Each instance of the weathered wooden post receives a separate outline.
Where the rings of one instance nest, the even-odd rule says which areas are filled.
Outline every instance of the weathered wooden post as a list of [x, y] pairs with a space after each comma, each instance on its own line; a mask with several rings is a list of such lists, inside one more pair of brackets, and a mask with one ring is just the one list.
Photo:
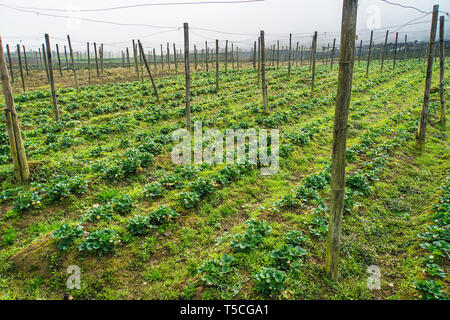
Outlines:
[[331, 59], [330, 66], [331, 70], [333, 70], [334, 58], [335, 50], [336, 38], [334, 38], [333, 41], [332, 51], [331, 55]]
[[59, 46], [60, 45], [56, 44], [56, 50], [58, 61], [58, 65], [60, 73], [61, 78], [63, 76], [62, 71], [61, 59], [60, 58]]
[[197, 49], [195, 44], [194, 46], [194, 64], [195, 70], [196, 72], [198, 68], [197, 55]]
[[77, 79], [75, 66], [74, 61], [73, 52], [70, 37], [71, 36], [67, 35], [69, 50], [71, 61], [72, 68], [74, 76], [75, 84], [77, 92], [78, 90], [78, 84]]
[[173, 45], [174, 57], [175, 71], [176, 76], [178, 72], [177, 58], [176, 47], [175, 43], [174, 42]]
[[161, 43], [160, 47], [161, 53], [161, 67], [163, 71], [164, 69], [164, 60], [163, 47]]
[[167, 52], [166, 50], [167, 54], [167, 60], [168, 70], [170, 70], [170, 47], [168, 41], [167, 44]]
[[8, 58], [10, 73], [11, 78], [11, 82], [14, 83], [14, 75], [12, 61], [10, 53], [9, 44], [6, 44], [6, 46]]
[[152, 84], [154, 91], [156, 97], [159, 104], [160, 104], [160, 99], [158, 93], [157, 88], [152, 75], [151, 72], [149, 65], [146, 59], [145, 54], [141, 43], [138, 39], [138, 44], [140, 52], [140, 56], [142, 57], [146, 69]]
[[389, 30], [386, 31], [386, 32], [384, 45], [382, 54], [381, 63], [381, 73], [383, 70], [384, 65], [384, 61], [386, 54], [387, 44], [389, 32]]
[[134, 39], [132, 39], [133, 53], [133, 57], [135, 66], [135, 70], [137, 75], [137, 80], [139, 81], [140, 78], [139, 73], [138, 59], [137, 54], [137, 48], [136, 43]]
[[404, 47], [405, 45], [404, 52], [404, 63], [406, 66], [407, 58], [407, 36], [405, 33], [405, 40]]
[[428, 57], [426, 77], [424, 98], [422, 110], [420, 116], [418, 130], [415, 140], [415, 148], [422, 151], [424, 150], [426, 133], [426, 129], [428, 114], [428, 108], [430, 97], [431, 80], [432, 76], [433, 59], [434, 45], [436, 34], [438, 13], [439, 11], [439, 5], [434, 5], [433, 8], [432, 22], [431, 27], [429, 44], [428, 51]]
[[101, 74], [102, 73], [103, 75], [104, 71], [104, 49], [103, 42], [100, 46], [101, 51], [100, 56]]
[[152, 49], [153, 55], [153, 63], [155, 71], [156, 71], [157, 67], [156, 56], [156, 52], [155, 48]]
[[231, 53], [232, 67], [233, 71], [235, 69], [235, 65], [234, 54], [234, 45], [232, 42], [231, 47]]
[[359, 47], [358, 60], [358, 68], [360, 65], [361, 60], [362, 46], [362, 40], [361, 38]]
[[289, 36], [289, 43], [288, 60], [288, 77], [290, 77], [291, 71], [291, 58], [292, 42], [292, 33], [290, 33]]
[[261, 74], [260, 69], [261, 71], [261, 39], [262, 38], [258, 37], [258, 43], [257, 52], [258, 50], [257, 57], [257, 75], [258, 73], [257, 81], [258, 85], [260, 82], [260, 78]]
[[48, 84], [50, 80], [48, 70], [48, 65], [46, 55], [46, 50], [44, 44], [42, 44], [42, 51], [44, 66], [46, 73]]
[[5, 99], [5, 119], [9, 141], [11, 156], [13, 162], [15, 178], [20, 182], [28, 180], [30, 175], [29, 170], [28, 163], [23, 143], [17, 114], [14, 103], [13, 94], [8, 74], [1, 36], [0, 37], [0, 77], [2, 84], [3, 92]]
[[420, 63], [421, 62], [421, 58], [423, 53], [423, 42], [421, 42], [420, 49], [419, 57], [418, 62]]
[[228, 56], [228, 40], [226, 40], [225, 47], [225, 59], [224, 57], [225, 61], [224, 60], [225, 67], [225, 73], [227, 73]]
[[64, 46], [64, 51], [65, 55], [66, 67], [69, 72], [69, 64], [68, 59], [67, 48], [65, 44]]
[[296, 52], [295, 61], [295, 65], [298, 66], [299, 58], [299, 43], [297, 40], [296, 45]]
[[397, 52], [398, 36], [398, 32], [396, 32], [395, 44], [394, 45], [394, 50], [393, 65], [393, 69], [395, 69], [396, 63]]
[[302, 44], [301, 49], [301, 54], [300, 65], [303, 66], [303, 55], [304, 47]]
[[[97, 48], [96, 42], [94, 42], [94, 54], [95, 58], [96, 72], [98, 78], [100, 74], [99, 73], [98, 57]], [[128, 47], [127, 49], [127, 57], [128, 55]]]
[[190, 93], [190, 79], [189, 58], [189, 30], [188, 23], [184, 23], [184, 51], [185, 67], [186, 99], [186, 127], [189, 132], [191, 132], [191, 126]]
[[260, 32], [260, 45], [261, 65], [261, 69], [262, 89], [263, 103], [264, 107], [264, 111], [265, 113], [269, 113], [267, 86], [266, 82], [265, 71], [265, 47], [264, 36], [264, 32], [262, 29]]
[[280, 65], [280, 51], [279, 40], [277, 40], [277, 69], [279, 69]]
[[206, 70], [208, 73], [209, 69], [208, 56], [208, 48], [207, 41], [205, 41], [205, 51], [206, 57], [205, 55]]
[[220, 40], [216, 39], [216, 72], [216, 93], [218, 93], [219, 89], [219, 41]]
[[47, 57], [49, 74], [51, 91], [53, 107], [54, 109], [55, 119], [58, 123], [59, 119], [59, 112], [57, 104], [56, 92], [55, 87], [52, 62], [51, 49], [50, 43], [49, 36], [48, 34], [45, 34], [46, 47], [47, 51]]
[[440, 15], [439, 30], [439, 45], [440, 67], [440, 81], [439, 85], [440, 95], [440, 103], [441, 107], [440, 110], [440, 123], [443, 127], [445, 133], [446, 125], [446, 115], [445, 94], [445, 90], [444, 85], [445, 79], [444, 75], [445, 61], [444, 35], [445, 26], [444, 25], [445, 17]]
[[23, 91], [24, 92], [26, 91], [25, 86], [24, 74], [23, 73], [22, 62], [20, 49], [20, 45], [18, 43], [17, 46], [17, 52], [18, 58], [19, 68], [21, 79]]
[[316, 57], [317, 41], [317, 31], [315, 31], [313, 39], [312, 52], [312, 73], [311, 92], [311, 96], [314, 96], [314, 92], [315, 76]]
[[334, 120], [331, 177], [332, 175], [331, 188], [331, 202], [327, 242], [326, 265], [325, 267], [328, 277], [336, 281], [338, 277], [339, 250], [344, 202], [345, 188], [346, 137], [348, 125], [348, 117], [351, 94], [353, 66], [354, 64], [354, 54], [357, 10], [358, 0], [344, 0], [342, 19], [338, 85]]
[[126, 48], [126, 57], [128, 69], [132, 68], [131, 67], [130, 58], [129, 50], [127, 46]]
[[29, 76], [29, 71], [27, 58], [25, 46], [23, 44], [22, 48], [23, 48], [24, 59], [25, 63], [26, 75]]
[[38, 53], [39, 52], [35, 51], [35, 58], [37, 65], [37, 69], [40, 70], [41, 68], [39, 62], [39, 58]]
[[257, 45], [256, 41], [254, 41], [253, 50], [253, 65], [254, 71], [257, 71], [256, 65]]
[[373, 29], [371, 32], [370, 39], [368, 55], [368, 58], [366, 70], [366, 77], [368, 76], [369, 72], [370, 64], [372, 49], [373, 31]]
[[[87, 43], [87, 51], [88, 67], [88, 83], [90, 86], [91, 82], [91, 75], [90, 58], [90, 46], [88, 41]], [[123, 51], [122, 53], [122, 63], [123, 61]]]
[[240, 68], [239, 59], [239, 47], [237, 47], [236, 50], [236, 65], [238, 69]]
[[41, 53], [41, 48], [38, 48], [39, 56], [40, 65], [43, 66], [44, 66]]

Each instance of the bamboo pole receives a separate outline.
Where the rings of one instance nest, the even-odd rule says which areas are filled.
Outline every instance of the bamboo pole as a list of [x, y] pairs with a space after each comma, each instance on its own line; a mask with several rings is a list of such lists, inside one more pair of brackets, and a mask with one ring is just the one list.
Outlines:
[[348, 124], [348, 115], [351, 96], [352, 78], [354, 58], [356, 23], [358, 0], [344, 0], [342, 18], [338, 86], [336, 100], [333, 135], [332, 164], [331, 201], [327, 243], [326, 264], [325, 269], [328, 277], [336, 281], [338, 277], [339, 250], [344, 202], [345, 186], [346, 139]]
[[184, 23], [183, 25], [184, 31], [184, 48], [185, 70], [185, 76], [186, 98], [186, 107], [185, 111], [186, 115], [186, 127], [189, 132], [191, 132], [191, 121], [190, 98], [190, 79], [189, 56], [189, 28], [188, 23]]
[[14, 103], [13, 94], [8, 74], [1, 36], [0, 37], [0, 77], [2, 84], [3, 92], [5, 99], [5, 119], [9, 141], [10, 148], [14, 169], [15, 178], [20, 182], [28, 180], [30, 176], [28, 163], [21, 134], [19, 122]]
[[431, 80], [432, 76], [433, 58], [434, 44], [436, 36], [437, 22], [439, 9], [439, 5], [434, 5], [433, 8], [432, 22], [431, 27], [429, 44], [428, 53], [428, 57], [426, 77], [424, 98], [422, 110], [420, 116], [418, 129], [415, 140], [415, 148], [421, 151], [424, 151], [426, 133], [426, 129], [428, 114], [428, 108], [430, 97]]
[[58, 110], [56, 94], [54, 79], [52, 62], [51, 49], [50, 43], [49, 36], [48, 34], [45, 34], [46, 47], [47, 51], [47, 56], [49, 75], [50, 83], [52, 99], [53, 106], [55, 117], [55, 119], [58, 123], [59, 119], [59, 110]]

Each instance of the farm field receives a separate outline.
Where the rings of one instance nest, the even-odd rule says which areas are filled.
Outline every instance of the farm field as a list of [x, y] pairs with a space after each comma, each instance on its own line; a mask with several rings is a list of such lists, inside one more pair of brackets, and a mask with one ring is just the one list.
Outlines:
[[[257, 73], [251, 67], [220, 72], [218, 93], [214, 72], [200, 71], [191, 75], [191, 102], [192, 122], [202, 121], [204, 127], [221, 129], [275, 128], [280, 130], [280, 169], [276, 175], [262, 176], [259, 167], [247, 163], [224, 165], [176, 165], [171, 161], [172, 131], [185, 126], [184, 75], [155, 77], [161, 104], [156, 102], [150, 80], [79, 87], [79, 92], [70, 87], [57, 89], [61, 121], [55, 122], [48, 88], [14, 95], [31, 172], [30, 182], [21, 185], [14, 182], [5, 124], [0, 124], [0, 299], [61, 299], [66, 293], [77, 299], [408, 299], [445, 298], [449, 293], [448, 203], [450, 196], [449, 130], [439, 124], [439, 91], [432, 89], [426, 149], [421, 154], [413, 148], [423, 97], [425, 64], [409, 60], [398, 63], [394, 71], [388, 61], [382, 74], [378, 62], [372, 63], [368, 78], [365, 63], [355, 64], [347, 146], [346, 190], [341, 250], [340, 282], [331, 282], [325, 275], [324, 268], [330, 193], [330, 172], [333, 123], [338, 71], [324, 65], [317, 65], [315, 92], [311, 97], [309, 66], [293, 67], [289, 78], [286, 68], [266, 67], [270, 113], [264, 115]], [[66, 286], [68, 265], [79, 265], [82, 271], [81, 289], [67, 291]], [[372, 291], [367, 288], [367, 267], [378, 264], [382, 272], [381, 290]], [[435, 65], [431, 87], [436, 87], [439, 80], [439, 66]]]

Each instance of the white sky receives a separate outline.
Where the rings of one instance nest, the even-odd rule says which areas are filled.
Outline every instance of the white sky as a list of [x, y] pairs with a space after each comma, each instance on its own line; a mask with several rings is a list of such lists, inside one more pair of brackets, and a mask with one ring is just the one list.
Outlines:
[[[74, 14], [70, 12], [52, 12], [39, 9], [41, 13], [54, 14], [125, 23], [145, 24], [168, 27], [182, 27], [183, 22], [188, 22], [191, 27], [210, 29], [238, 34], [227, 34], [195, 29], [191, 29], [191, 49], [194, 43], [200, 48], [204, 48], [204, 41], [208, 40], [212, 47], [214, 39], [225, 40], [233, 41], [235, 46], [250, 47], [261, 29], [266, 31], [266, 46], [272, 45], [276, 39], [282, 40], [281, 45], [287, 45], [289, 32], [293, 32], [293, 43], [298, 42], [309, 46], [312, 33], [317, 30], [319, 34], [319, 45], [325, 45], [339, 35], [343, 0], [267, 0], [263, 2], [232, 4], [213, 4], [145, 7], [98, 12], [83, 12]], [[37, 48], [43, 41], [45, 33], [49, 33], [53, 45], [57, 42], [65, 45], [66, 34], [70, 34], [73, 42], [74, 49], [84, 50], [87, 41], [105, 42], [105, 51], [119, 51], [130, 44], [132, 39], [140, 39], [146, 48], [156, 47], [158, 52], [161, 43], [175, 43], [180, 49], [183, 42], [183, 29], [162, 29], [138, 26], [120, 26], [47, 16], [23, 12], [0, 6], [0, 31], [4, 44], [9, 43], [13, 45], [20, 42], [31, 48]], [[369, 29], [393, 26], [400, 26], [416, 18], [421, 18], [424, 14], [414, 10], [389, 5], [378, 0], [359, 0], [357, 33], [360, 38], [368, 42]], [[63, 9], [83, 9], [104, 8], [134, 4], [170, 2], [203, 1], [207, 0], [136, 0], [132, 1], [120, 0], [75, 1], [25, 0], [0, 0], [0, 5]], [[407, 32], [409, 40], [422, 40], [429, 37], [431, 14], [413, 22], [418, 23], [399, 30], [401, 40]], [[432, 10], [433, 4], [439, 4], [441, 11], [450, 12], [450, 0], [390, 0], [406, 5], [414, 6], [428, 12]], [[386, 28], [375, 32], [374, 40], [382, 43]], [[446, 39], [450, 39], [450, 18], [446, 16]], [[391, 32], [398, 28], [389, 28]]]

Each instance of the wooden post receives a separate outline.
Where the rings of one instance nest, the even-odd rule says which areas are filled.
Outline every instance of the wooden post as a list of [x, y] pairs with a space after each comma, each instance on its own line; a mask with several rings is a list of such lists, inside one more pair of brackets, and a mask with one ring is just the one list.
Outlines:
[[155, 48], [152, 49], [153, 55], [153, 61], [155, 72], [157, 67], [156, 56], [156, 52]]
[[14, 83], [14, 76], [12, 62], [10, 53], [9, 44], [6, 44], [6, 46], [8, 58], [9, 65], [11, 78], [11, 82]]
[[26, 75], [29, 76], [29, 71], [27, 58], [25, 46], [23, 44], [22, 48], [23, 48], [24, 59], [25, 63]]
[[40, 69], [39, 58], [38, 53], [39, 52], [35, 51], [35, 58], [37, 65], [37, 69], [40, 70], [41, 68]]
[[333, 39], [333, 44], [332, 49], [330, 66], [331, 70], [333, 70], [334, 58], [335, 50], [336, 38]]
[[256, 57], [257, 45], [256, 41], [254, 41], [253, 52], [253, 67], [255, 72], [257, 70], [256, 65]]
[[288, 77], [290, 77], [291, 71], [291, 58], [292, 42], [292, 33], [290, 33], [289, 36], [289, 43], [288, 60]]
[[389, 33], [389, 30], [386, 31], [386, 32], [384, 45], [382, 54], [381, 63], [381, 72], [383, 71], [384, 61], [386, 53], [388, 37]]
[[423, 52], [423, 42], [421, 42], [420, 49], [419, 57], [418, 61], [420, 64], [422, 54]]
[[302, 44], [301, 49], [301, 56], [300, 65], [303, 66], [303, 53], [304, 47]]
[[258, 50], [257, 59], [258, 59], [257, 64], [257, 75], [258, 73], [257, 81], [258, 85], [260, 83], [260, 79], [261, 71], [260, 73], [261, 67], [261, 39], [262, 38], [258, 37], [258, 43], [257, 52]]
[[219, 41], [220, 40], [216, 39], [216, 93], [218, 93], [219, 87]]
[[194, 46], [194, 64], [195, 70], [196, 72], [198, 68], [197, 53], [197, 49], [195, 44]]
[[47, 52], [47, 57], [49, 74], [51, 91], [53, 107], [54, 109], [55, 119], [58, 123], [59, 119], [59, 112], [57, 104], [56, 93], [54, 80], [52, 63], [51, 48], [50, 44], [49, 35], [45, 33], [45, 37]]
[[361, 57], [362, 49], [362, 40], [361, 38], [359, 47], [358, 60], [358, 66], [360, 66]]
[[69, 47], [69, 51], [70, 55], [72, 68], [74, 76], [75, 84], [77, 92], [78, 90], [78, 84], [77, 79], [75, 66], [74, 61], [73, 52], [70, 37], [71, 36], [67, 35], [68, 43]]
[[137, 49], [136, 43], [134, 39], [132, 39], [133, 53], [133, 57], [135, 66], [135, 70], [137, 75], [137, 79], [139, 82], [140, 77], [139, 76], [139, 68], [138, 64]]
[[264, 36], [264, 32], [262, 29], [260, 32], [260, 47], [261, 65], [261, 69], [262, 89], [263, 103], [264, 107], [264, 111], [266, 114], [269, 113], [268, 98], [267, 88], [265, 72], [265, 47]]
[[[88, 83], [90, 86], [91, 82], [91, 76], [90, 59], [90, 46], [88, 41], [87, 43], [87, 51], [88, 67]], [[122, 53], [122, 63], [123, 61], [123, 51]]]
[[60, 45], [56, 44], [56, 50], [58, 61], [58, 65], [60, 73], [61, 78], [63, 76], [62, 71], [61, 61], [60, 57], [59, 46]]
[[396, 32], [395, 44], [394, 45], [394, 50], [393, 65], [393, 69], [395, 69], [396, 64], [397, 50], [398, 36], [398, 32]]
[[405, 37], [404, 50], [404, 63], [406, 66], [407, 58], [407, 36], [405, 33]]
[[238, 69], [240, 68], [239, 59], [239, 47], [237, 47], [236, 50], [236, 65]]
[[205, 55], [206, 70], [208, 73], [209, 69], [208, 56], [208, 50], [207, 41], [205, 41], [205, 51], [206, 57]]
[[226, 40], [225, 47], [225, 73], [227, 73], [228, 56], [228, 40]]
[[170, 47], [168, 41], [167, 43], [167, 60], [168, 70], [170, 70]]
[[373, 29], [371, 32], [370, 39], [368, 55], [368, 58], [366, 70], [366, 77], [368, 76], [369, 72], [370, 64], [372, 49], [373, 33]]
[[21, 57], [20, 46], [21, 45], [17, 44], [17, 51], [19, 67], [21, 79], [23, 91], [24, 92], [26, 91], [25, 86], [24, 74], [23, 73], [22, 62]]
[[160, 104], [160, 99], [158, 93], [157, 88], [152, 75], [151, 72], [150, 68], [146, 59], [145, 54], [141, 43], [138, 39], [138, 44], [140, 52], [140, 56], [141, 56], [150, 79], [154, 90], [155, 95], [159, 104]]
[[42, 66], [44, 66], [41, 53], [41, 48], [38, 49], [39, 55], [39, 59], [41, 67]]
[[48, 70], [48, 65], [46, 55], [45, 53], [46, 51], [44, 44], [42, 44], [42, 53], [44, 64], [45, 69], [48, 83], [50, 80]]
[[351, 94], [355, 43], [356, 21], [358, 0], [344, 0], [342, 19], [338, 85], [334, 120], [332, 158], [332, 162], [331, 203], [327, 242], [326, 265], [325, 267], [328, 277], [336, 281], [338, 277], [339, 250], [344, 202], [345, 186], [346, 138], [348, 123], [348, 117]]
[[432, 22], [431, 27], [429, 44], [428, 53], [428, 57], [426, 77], [424, 98], [423, 105], [419, 121], [418, 131], [416, 135], [415, 144], [415, 148], [419, 150], [424, 150], [426, 133], [426, 129], [428, 113], [428, 108], [430, 97], [430, 93], [432, 73], [433, 61], [434, 44], [436, 35], [437, 23], [439, 9], [439, 5], [434, 5], [433, 8]]
[[101, 49], [100, 54], [100, 59], [101, 71], [102, 75], [104, 71], [104, 48], [103, 43], [101, 44], [99, 49]]
[[234, 54], [234, 45], [232, 42], [231, 47], [231, 55], [232, 65], [232, 69], [236, 68], [235, 67]]
[[2, 84], [3, 92], [5, 99], [6, 108], [5, 109], [5, 118], [10, 148], [14, 169], [15, 178], [20, 182], [28, 180], [30, 175], [29, 170], [28, 163], [23, 143], [17, 114], [14, 103], [13, 95], [7, 69], [2, 40], [0, 35], [0, 77]]
[[279, 69], [280, 65], [280, 51], [279, 40], [277, 40], [277, 69]]
[[184, 49], [185, 69], [185, 73], [186, 101], [186, 127], [189, 132], [191, 132], [191, 121], [190, 98], [190, 80], [189, 57], [189, 30], [188, 23], [184, 23], [183, 25], [184, 29]]
[[295, 61], [295, 65], [298, 66], [299, 56], [299, 43], [297, 40], [296, 46], [296, 50]]
[[161, 43], [160, 47], [161, 55], [160, 53], [161, 57], [161, 67], [163, 71], [164, 69], [164, 60], [163, 47]]
[[316, 55], [317, 43], [317, 31], [315, 31], [313, 39], [312, 52], [312, 73], [311, 92], [311, 96], [314, 96], [314, 92], [315, 76]]
[[175, 74], [177, 74], [178, 67], [177, 64], [177, 59], [176, 50], [176, 46], [174, 42], [173, 44], [174, 52], [174, 56], [175, 70]]
[[129, 69], [131, 68], [130, 57], [129, 50], [127, 46], [126, 48], [126, 57], [128, 68]]
[[443, 127], [445, 133], [446, 125], [446, 114], [445, 95], [445, 91], [444, 84], [445, 80], [444, 73], [445, 61], [444, 38], [444, 32], [445, 28], [444, 25], [445, 17], [440, 15], [439, 30], [439, 46], [440, 68], [440, 81], [439, 85], [440, 95], [440, 106], [441, 104], [440, 113], [440, 123]]

